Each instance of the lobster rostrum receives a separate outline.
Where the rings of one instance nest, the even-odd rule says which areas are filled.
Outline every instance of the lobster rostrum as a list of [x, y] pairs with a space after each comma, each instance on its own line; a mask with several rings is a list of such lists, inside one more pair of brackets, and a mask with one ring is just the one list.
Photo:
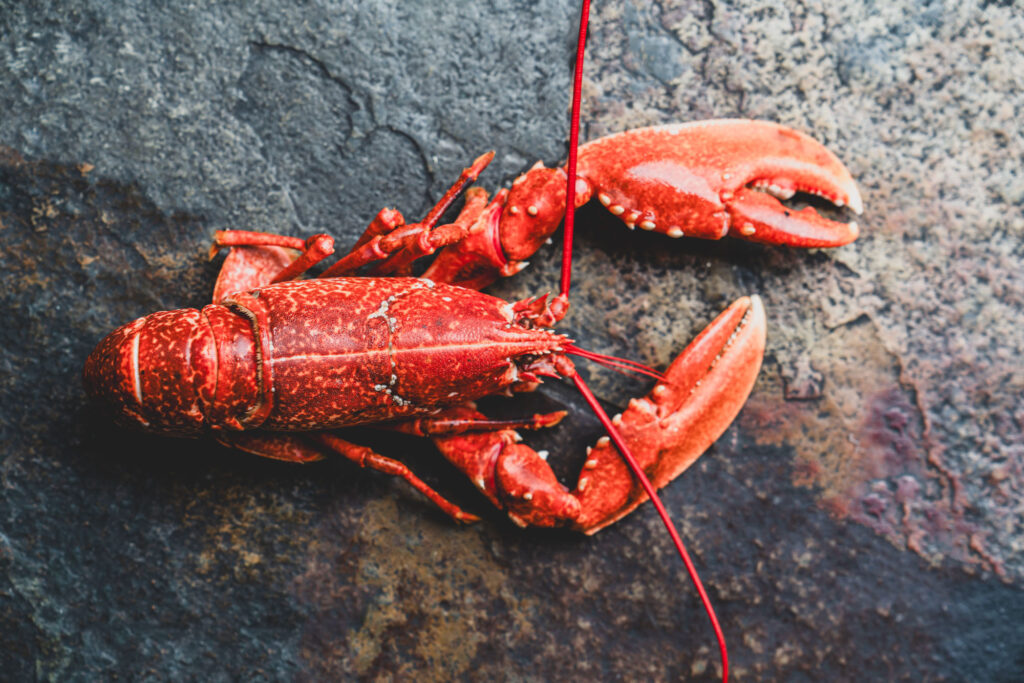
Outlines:
[[[343, 439], [336, 430], [365, 423], [432, 438], [443, 455], [470, 478], [489, 499], [519, 525], [569, 526], [590, 534], [619, 519], [648, 498], [605, 436], [590, 451], [573, 491], [558, 482], [544, 456], [522, 443], [517, 430], [554, 426], [565, 414], [560, 412], [511, 421], [490, 420], [471, 403], [486, 395], [533, 390], [544, 377], [572, 377], [575, 373], [569, 354], [583, 354], [551, 327], [567, 313], [565, 296], [510, 302], [476, 291], [500, 276], [515, 273], [561, 223], [566, 207], [566, 170], [535, 166], [489, 200], [484, 189], [468, 188], [494, 155], [486, 154], [475, 161], [421, 222], [408, 224], [396, 210], [382, 209], [350, 251], [314, 279], [297, 279], [335, 251], [331, 236], [300, 238], [240, 231], [218, 231], [212, 251], [230, 248], [214, 289], [213, 303], [203, 308], [153, 313], [121, 327], [102, 340], [85, 363], [84, 380], [89, 394], [124, 422], [152, 432], [190, 436], [208, 433], [225, 445], [270, 458], [303, 463], [337, 453], [361, 465], [402, 477], [456, 520], [477, 519], [437, 493], [400, 462]], [[594, 196], [630, 227], [711, 238], [730, 234], [759, 241], [800, 246], [835, 246], [856, 238], [857, 226], [826, 220], [810, 208], [792, 212], [777, 201], [798, 192], [815, 193], [860, 212], [860, 198], [849, 174], [835, 156], [808, 136], [770, 122], [724, 120], [641, 129], [602, 138], [580, 147], [576, 207]], [[678, 356], [646, 397], [634, 400], [613, 422], [657, 488], [665, 485], [689, 466], [730, 424], [749, 394], [759, 370], [765, 342], [765, 315], [757, 296], [735, 301]], [[438, 225], [442, 213], [465, 191], [465, 205], [453, 223]], [[409, 277], [414, 260], [441, 250], [422, 278]], [[372, 277], [356, 276], [366, 266], [372, 267]]]

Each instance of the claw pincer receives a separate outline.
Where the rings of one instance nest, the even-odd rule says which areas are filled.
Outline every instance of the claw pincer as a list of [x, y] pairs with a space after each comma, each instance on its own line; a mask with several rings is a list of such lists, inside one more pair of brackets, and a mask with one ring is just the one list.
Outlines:
[[[655, 488], [661, 488], [681, 474], [723, 433], [739, 412], [752, 390], [760, 368], [766, 340], [766, 318], [759, 296], [738, 299], [700, 333], [677, 358], [646, 397], [631, 400], [628, 407], [615, 422]], [[583, 513], [573, 526], [590, 535], [623, 517], [648, 498], [618, 453], [605, 436], [590, 451], [576, 488]]]
[[684, 235], [716, 240], [728, 234], [766, 243], [800, 246], [839, 246], [857, 238], [856, 225], [827, 220], [811, 209], [801, 212], [788, 211], [776, 198], [788, 199], [798, 192], [817, 195], [860, 212], [861, 199], [849, 173], [833, 154], [809, 136], [775, 123], [739, 120], [715, 120], [633, 130], [594, 141], [580, 148], [580, 170], [594, 188], [600, 202], [632, 228], [637, 226], [676, 237]]

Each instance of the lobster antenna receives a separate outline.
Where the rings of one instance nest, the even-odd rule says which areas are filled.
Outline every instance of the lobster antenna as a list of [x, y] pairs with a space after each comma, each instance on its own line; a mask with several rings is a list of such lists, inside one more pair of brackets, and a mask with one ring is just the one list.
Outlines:
[[[722, 664], [722, 679], [724, 683], [728, 680], [728, 657], [725, 639], [713, 607], [700, 579], [696, 569], [676, 529], [650, 481], [607, 415], [582, 378], [576, 373], [573, 380], [581, 394], [594, 412], [651, 500], [670, 535], [706, 611], [718, 642]], [[570, 132], [570, 143], [567, 167], [567, 186], [560, 296], [567, 300], [570, 285], [575, 205], [577, 150], [578, 144], [583, 65], [590, 0], [582, 0], [582, 5], [574, 75]]]
[[590, 0], [582, 0], [582, 5], [574, 73], [567, 173], [566, 209], [564, 223], [563, 251], [560, 290], [561, 297], [567, 299], [570, 286], [575, 208], [577, 155], [579, 131], [583, 67], [587, 28], [589, 16]]

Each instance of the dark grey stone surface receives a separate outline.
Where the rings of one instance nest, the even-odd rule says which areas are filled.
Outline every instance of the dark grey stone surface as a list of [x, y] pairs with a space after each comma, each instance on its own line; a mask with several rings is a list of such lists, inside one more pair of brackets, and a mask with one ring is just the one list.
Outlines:
[[[565, 152], [569, 79], [577, 10], [572, 2], [278, 3], [0, 2], [0, 345], [0, 671], [13, 680], [452, 679], [713, 679], [718, 661], [710, 631], [653, 512], [646, 508], [593, 538], [512, 528], [418, 440], [369, 438], [487, 518], [477, 526], [458, 529], [403, 485], [337, 462], [292, 468], [197, 442], [152, 438], [114, 430], [90, 411], [80, 386], [80, 366], [96, 341], [116, 325], [154, 310], [205, 304], [217, 271], [204, 257], [214, 229], [242, 228], [353, 239], [382, 205], [420, 215], [471, 158], [492, 147], [498, 156], [480, 182], [494, 189], [538, 159], [556, 163]], [[584, 95], [585, 138], [651, 123], [728, 116], [771, 118], [810, 132], [846, 161], [866, 196], [862, 239], [837, 251], [802, 252], [734, 242], [704, 243], [627, 232], [597, 209], [585, 209], [577, 249], [575, 307], [564, 328], [589, 347], [661, 365], [738, 294], [760, 292], [769, 311], [769, 347], [761, 377], [739, 420], [701, 462], [664, 492], [720, 612], [738, 680], [1015, 680], [1024, 664], [1024, 546], [1020, 532], [1024, 483], [1022, 131], [1024, 13], [1011, 4], [623, 2], [595, 5]], [[573, 423], [536, 439], [569, 474], [598, 430], [582, 411]], [[494, 291], [513, 298], [556, 287], [558, 249], [542, 249], [529, 270]], [[590, 369], [598, 393], [615, 405], [644, 390], [644, 384]], [[508, 411], [581, 403], [567, 387], [551, 386]]]

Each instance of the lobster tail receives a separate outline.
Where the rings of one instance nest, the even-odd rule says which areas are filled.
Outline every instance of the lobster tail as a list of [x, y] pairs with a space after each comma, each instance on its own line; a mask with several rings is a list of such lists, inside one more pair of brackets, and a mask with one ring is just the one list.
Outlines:
[[118, 328], [101, 341], [87, 359], [83, 374], [84, 387], [93, 400], [123, 425], [171, 435], [188, 435], [200, 433], [206, 424], [205, 407], [212, 395], [216, 377], [216, 358], [212, 332], [196, 308], [153, 313]]

